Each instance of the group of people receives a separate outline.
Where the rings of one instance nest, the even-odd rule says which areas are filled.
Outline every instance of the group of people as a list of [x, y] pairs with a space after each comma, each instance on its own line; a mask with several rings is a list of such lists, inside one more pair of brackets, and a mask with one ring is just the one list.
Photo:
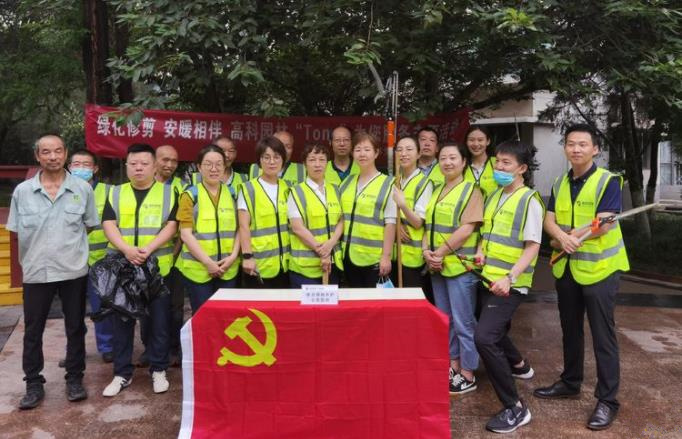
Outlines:
[[[569, 254], [555, 265], [564, 350], [564, 371], [557, 383], [533, 392], [539, 399], [578, 396], [583, 376], [583, 317], [586, 309], [592, 330], [598, 369], [597, 407], [587, 423], [590, 429], [608, 428], [618, 411], [619, 358], [613, 315], [619, 274], [629, 268], [618, 224], [607, 224], [582, 243], [579, 236], [594, 217], [620, 212], [622, 179], [593, 164], [600, 147], [591, 127], [577, 124], [566, 131], [564, 149], [572, 169], [556, 179], [547, 207], [532, 185], [536, 149], [519, 141], [504, 141], [491, 150], [491, 136], [486, 127], [474, 125], [466, 133], [465, 142], [439, 141], [437, 132], [427, 127], [398, 141], [395, 150], [400, 169], [393, 178], [376, 169], [382, 147], [373, 135], [339, 126], [332, 131], [330, 145], [314, 142], [303, 147], [300, 164], [293, 162], [294, 136], [284, 131], [259, 140], [248, 176], [233, 170], [237, 147], [231, 139], [221, 136], [200, 151], [189, 184], [174, 175], [179, 157], [173, 146], [130, 145], [125, 159], [128, 182], [114, 187], [97, 180], [97, 159], [85, 149], [73, 153], [66, 173], [67, 149], [59, 135], [46, 135], [37, 140], [34, 153], [42, 169], [35, 177], [19, 185], [13, 195], [7, 228], [18, 233], [24, 288], [25, 329], [23, 363], [27, 389], [19, 408], [36, 408], [44, 396], [42, 336], [52, 296], [61, 295], [67, 335], [66, 370], [67, 398], [73, 402], [88, 397], [83, 385], [86, 290], [94, 312], [101, 306], [87, 275], [88, 267], [112, 252], [121, 252], [131, 264], [141, 265], [153, 256], [170, 294], [157, 297], [148, 304], [149, 317], [140, 321], [145, 352], [139, 363], [149, 366], [154, 392], [165, 392], [169, 387], [166, 371], [171, 353], [178, 353], [186, 290], [194, 314], [218, 288], [300, 288], [301, 284], [338, 283], [346, 287], [373, 288], [389, 276], [396, 285], [399, 269], [404, 287], [418, 287], [449, 319], [449, 392], [456, 395], [477, 390], [475, 373], [481, 360], [503, 408], [485, 425], [489, 431], [508, 433], [531, 421], [530, 411], [517, 392], [514, 378], [531, 379], [535, 372], [508, 336], [513, 316], [530, 289], [544, 229], [550, 236], [553, 249]], [[113, 315], [95, 325], [97, 345], [104, 361], [113, 361], [114, 377], [102, 395], [114, 396], [131, 383], [135, 320]]]

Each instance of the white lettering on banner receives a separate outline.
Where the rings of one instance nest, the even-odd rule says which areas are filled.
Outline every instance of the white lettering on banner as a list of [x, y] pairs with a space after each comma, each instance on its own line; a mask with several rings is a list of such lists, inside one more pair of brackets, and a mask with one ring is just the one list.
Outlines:
[[260, 127], [261, 138], [264, 138], [270, 136], [274, 133], [274, 130], [272, 122], [261, 122]]
[[203, 121], [197, 120], [196, 122], [195, 120], [194, 131], [194, 138], [197, 139], [206, 139], [208, 126], [207, 121]]
[[172, 118], [164, 122], [164, 129], [165, 133], [164, 137], [166, 138], [170, 138], [170, 137], [174, 138], [176, 137], [176, 133], [178, 126], [177, 121]]
[[129, 120], [126, 125], [128, 138], [129, 137], [134, 137], [139, 135], [140, 133], [139, 126], [135, 125], [131, 122]]
[[374, 125], [370, 125], [368, 132], [376, 137], [380, 139], [384, 136], [382, 136], [384, 128], [384, 127], [380, 125], [372, 124]]
[[213, 139], [222, 135], [222, 122], [217, 120], [211, 120], [209, 124], [208, 134], [210, 139]]
[[178, 137], [189, 139], [193, 138], [192, 137], [192, 120], [190, 119], [183, 119], [185, 120], [180, 120], [179, 124], [178, 133]]
[[153, 132], [156, 121], [156, 119], [147, 117], [146, 117], [142, 119], [142, 137], [145, 138], [149, 138], [153, 137]]
[[99, 135], [108, 136], [110, 133], [110, 122], [108, 117], [104, 115], [99, 115], [97, 121], [97, 134]]
[[440, 125], [440, 128], [438, 132], [439, 139], [444, 140], [449, 139], [449, 137], [450, 123], [445, 123]]
[[288, 127], [286, 123], [282, 121], [278, 121], [275, 127], [275, 131], [287, 131]]
[[253, 121], [255, 122], [246, 122], [245, 131], [245, 140], [257, 140], [258, 132], [258, 122]]
[[448, 138], [453, 138], [455, 134], [459, 127], [459, 120], [455, 120], [451, 122], [449, 131]]
[[409, 126], [405, 124], [399, 124], [398, 127], [398, 136], [397, 134], [398, 139], [395, 140], [397, 140], [401, 139], [401, 138], [410, 136], [410, 133]]
[[123, 127], [118, 125], [117, 121], [112, 121], [111, 126], [111, 128], [113, 135], [118, 136], [125, 136], [126, 132], [125, 134]]
[[359, 131], [364, 130], [364, 129], [363, 125], [359, 124], [356, 124], [354, 127], [354, 131]]
[[230, 138], [233, 140], [242, 140], [243, 138], [243, 133], [242, 128], [243, 122], [234, 121], [230, 123], [231, 127]]

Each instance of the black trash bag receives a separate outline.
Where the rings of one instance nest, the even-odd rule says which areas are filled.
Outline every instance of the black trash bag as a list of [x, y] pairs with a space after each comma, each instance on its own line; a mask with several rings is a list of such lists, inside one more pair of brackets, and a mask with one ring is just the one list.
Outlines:
[[170, 293], [164, 283], [158, 267], [158, 259], [154, 256], [148, 257], [144, 265], [138, 266], [128, 261], [121, 252], [110, 253], [90, 267], [89, 278], [92, 284], [96, 295], [100, 298], [101, 306], [99, 311], [91, 315], [92, 321], [99, 321], [115, 311], [125, 320], [129, 318], [138, 319], [149, 315], [148, 304], [156, 298]]

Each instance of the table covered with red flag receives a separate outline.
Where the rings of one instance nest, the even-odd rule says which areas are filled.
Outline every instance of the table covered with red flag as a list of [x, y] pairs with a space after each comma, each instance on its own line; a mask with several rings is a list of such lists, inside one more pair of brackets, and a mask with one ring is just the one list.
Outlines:
[[338, 305], [304, 305], [300, 304], [301, 290], [263, 290], [225, 289], [217, 292], [182, 329], [183, 366], [183, 404], [180, 437], [185, 438], [343, 438], [450, 438], [448, 378], [448, 318], [426, 301], [419, 289], [340, 289]]

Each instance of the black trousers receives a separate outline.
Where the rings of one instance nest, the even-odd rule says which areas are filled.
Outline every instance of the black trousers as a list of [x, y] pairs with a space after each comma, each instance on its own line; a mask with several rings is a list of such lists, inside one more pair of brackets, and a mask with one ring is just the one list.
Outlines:
[[379, 269], [378, 264], [365, 267], [357, 266], [351, 262], [348, 256], [344, 258], [344, 272], [347, 286], [353, 288], [375, 288], [379, 279]]
[[177, 268], [172, 267], [169, 273], [164, 280], [170, 292], [171, 298], [171, 310], [169, 336], [170, 352], [175, 355], [178, 355], [180, 351], [180, 331], [184, 322], [184, 313], [185, 291], [184, 284], [182, 280], [182, 275]]
[[[410, 287], [421, 288], [426, 298], [430, 303], [435, 304], [430, 276], [428, 273], [422, 274], [424, 270], [424, 265], [418, 268], [402, 266], [403, 281], [403, 287]], [[396, 288], [398, 287], [398, 272], [397, 263], [393, 261], [390, 277]]]
[[290, 287], [288, 273], [281, 270], [276, 277], [267, 279], [263, 278], [261, 283], [256, 275], [254, 276], [244, 273], [242, 277], [243, 287], [250, 289], [282, 289]]
[[584, 352], [584, 315], [587, 314], [593, 341], [593, 346], [597, 369], [597, 383], [594, 396], [613, 408], [618, 408], [619, 404], [616, 398], [619, 387], [620, 370], [619, 352], [614, 319], [615, 299], [619, 285], [620, 273], [616, 272], [601, 281], [591, 285], [580, 285], [575, 281], [568, 266], [562, 277], [555, 282], [558, 295], [558, 305], [563, 336], [564, 369], [560, 379], [570, 388], [578, 390], [583, 380]]
[[512, 294], [506, 297], [498, 297], [489, 292], [482, 297], [481, 312], [474, 338], [477, 349], [486, 369], [488, 376], [499, 399], [506, 408], [514, 406], [519, 399], [517, 390], [511, 370], [511, 365], [518, 364], [524, 359], [511, 340], [508, 335], [513, 315], [523, 299], [520, 294]]
[[58, 294], [61, 300], [64, 317], [67, 343], [65, 366], [66, 372], [65, 378], [67, 382], [81, 380], [85, 369], [85, 325], [84, 321], [87, 280], [87, 275], [76, 279], [46, 283], [23, 283], [23, 306], [25, 326], [22, 366], [25, 376], [24, 380], [28, 383], [44, 383], [46, 379], [40, 374], [44, 367], [43, 346], [42, 340], [47, 318], [54, 295]]

